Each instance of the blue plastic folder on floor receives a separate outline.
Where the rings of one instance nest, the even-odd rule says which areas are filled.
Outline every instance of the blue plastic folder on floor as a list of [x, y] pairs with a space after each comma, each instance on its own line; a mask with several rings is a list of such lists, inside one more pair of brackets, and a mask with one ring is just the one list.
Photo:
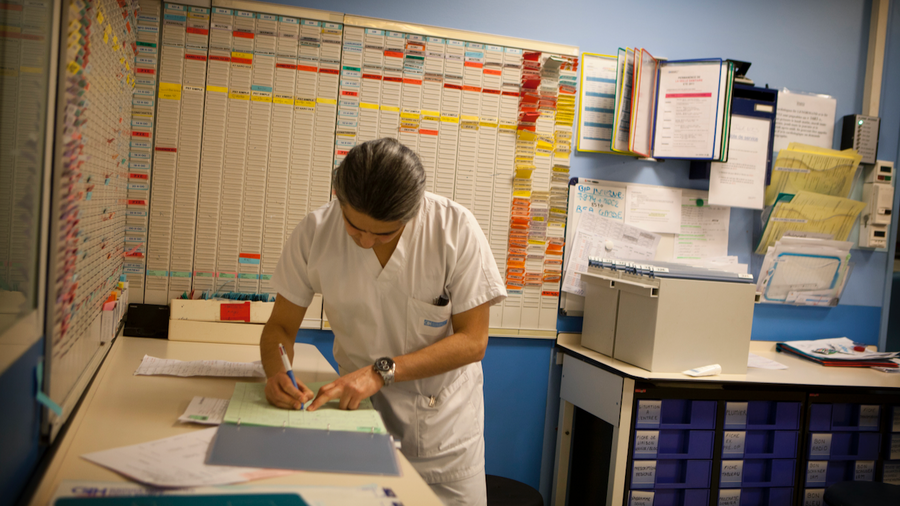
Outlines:
[[219, 427], [206, 461], [207, 464], [328, 472], [396, 476], [400, 473], [392, 438], [386, 434], [281, 427], [253, 426], [224, 423]]

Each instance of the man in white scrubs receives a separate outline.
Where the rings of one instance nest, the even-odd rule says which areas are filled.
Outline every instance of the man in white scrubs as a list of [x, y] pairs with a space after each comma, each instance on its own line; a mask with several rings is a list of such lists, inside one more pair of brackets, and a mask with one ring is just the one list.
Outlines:
[[[267, 375], [266, 396], [272, 405], [297, 410], [302, 402], [312, 401], [307, 410], [313, 411], [329, 400], [340, 399], [341, 409], [357, 409], [361, 400], [371, 397], [391, 434], [402, 443], [402, 452], [447, 505], [485, 505], [483, 380], [481, 362], [488, 342], [489, 306], [505, 299], [506, 290], [484, 234], [470, 211], [452, 201], [424, 191], [426, 176], [417, 155], [394, 139], [380, 139], [355, 146], [333, 175], [335, 200], [308, 215], [296, 228], [284, 248], [273, 279], [277, 293], [274, 310], [261, 336], [261, 356]], [[315, 293], [322, 293], [324, 308], [335, 335], [334, 353], [342, 378], [322, 387], [316, 396], [305, 384], [295, 389], [285, 372], [277, 350], [280, 343], [291, 354], [298, 328]]]

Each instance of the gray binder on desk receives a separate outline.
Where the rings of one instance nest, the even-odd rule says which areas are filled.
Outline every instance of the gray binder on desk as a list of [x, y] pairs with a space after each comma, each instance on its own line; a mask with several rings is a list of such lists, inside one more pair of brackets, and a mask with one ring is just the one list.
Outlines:
[[206, 464], [343, 473], [399, 476], [400, 472], [392, 439], [389, 435], [355, 432], [240, 425], [225, 423], [220, 425], [206, 461]]

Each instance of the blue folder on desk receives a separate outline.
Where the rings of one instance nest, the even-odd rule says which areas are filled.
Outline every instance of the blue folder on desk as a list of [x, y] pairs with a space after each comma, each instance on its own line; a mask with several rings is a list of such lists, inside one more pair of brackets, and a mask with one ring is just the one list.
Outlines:
[[392, 438], [386, 434], [259, 426], [240, 425], [224, 423], [219, 427], [206, 461], [207, 464], [276, 469], [304, 470], [308, 471], [399, 476], [400, 473]]

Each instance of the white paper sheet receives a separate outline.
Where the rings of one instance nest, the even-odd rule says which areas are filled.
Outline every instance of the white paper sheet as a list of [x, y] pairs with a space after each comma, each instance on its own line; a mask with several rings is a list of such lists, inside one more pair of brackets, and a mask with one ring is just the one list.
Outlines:
[[292, 471], [224, 466], [205, 465], [207, 450], [218, 429], [213, 427], [159, 440], [82, 455], [83, 458], [140, 482], [159, 487], [191, 487], [230, 484], [290, 474]]
[[247, 363], [216, 360], [186, 361], [171, 359], [162, 359], [145, 355], [140, 365], [133, 375], [163, 375], [184, 377], [199, 376], [228, 377], [265, 377], [264, 369], [259, 361]]
[[782, 364], [773, 360], [762, 357], [753, 353], [749, 353], [748, 362], [748, 367], [753, 368], [776, 370], [788, 369], [788, 366]]
[[709, 258], [718, 258], [727, 256], [730, 215], [730, 208], [722, 206], [711, 206], [702, 201], [706, 194], [699, 197], [692, 195], [682, 196], [681, 219], [680, 231], [675, 240], [674, 255], [676, 261], [687, 260], [703, 260]]
[[584, 296], [584, 288], [578, 271], [584, 271], [588, 268], [589, 257], [594, 256], [622, 260], [639, 260], [652, 261], [661, 237], [657, 234], [610, 219], [587, 213], [580, 219], [578, 229], [571, 247], [571, 255], [567, 261], [562, 290], [577, 295]]
[[186, 423], [193, 423], [209, 425], [218, 425], [222, 423], [230, 400], [195, 396], [183, 414], [177, 420]]
[[681, 220], [682, 190], [669, 188], [628, 185], [626, 192], [626, 206], [625, 223], [651, 232], [679, 234], [681, 230]]
[[826, 95], [810, 95], [799, 93], [793, 93], [788, 90], [780, 90], [778, 96], [773, 152], [777, 152], [788, 147], [790, 142], [798, 142], [829, 149], [833, 147], [834, 128], [836, 107], [836, 99]]
[[764, 199], [770, 125], [770, 120], [761, 118], [733, 115], [732, 119], [727, 163], [713, 162], [711, 163], [709, 200], [709, 204], [756, 209], [762, 209]]

